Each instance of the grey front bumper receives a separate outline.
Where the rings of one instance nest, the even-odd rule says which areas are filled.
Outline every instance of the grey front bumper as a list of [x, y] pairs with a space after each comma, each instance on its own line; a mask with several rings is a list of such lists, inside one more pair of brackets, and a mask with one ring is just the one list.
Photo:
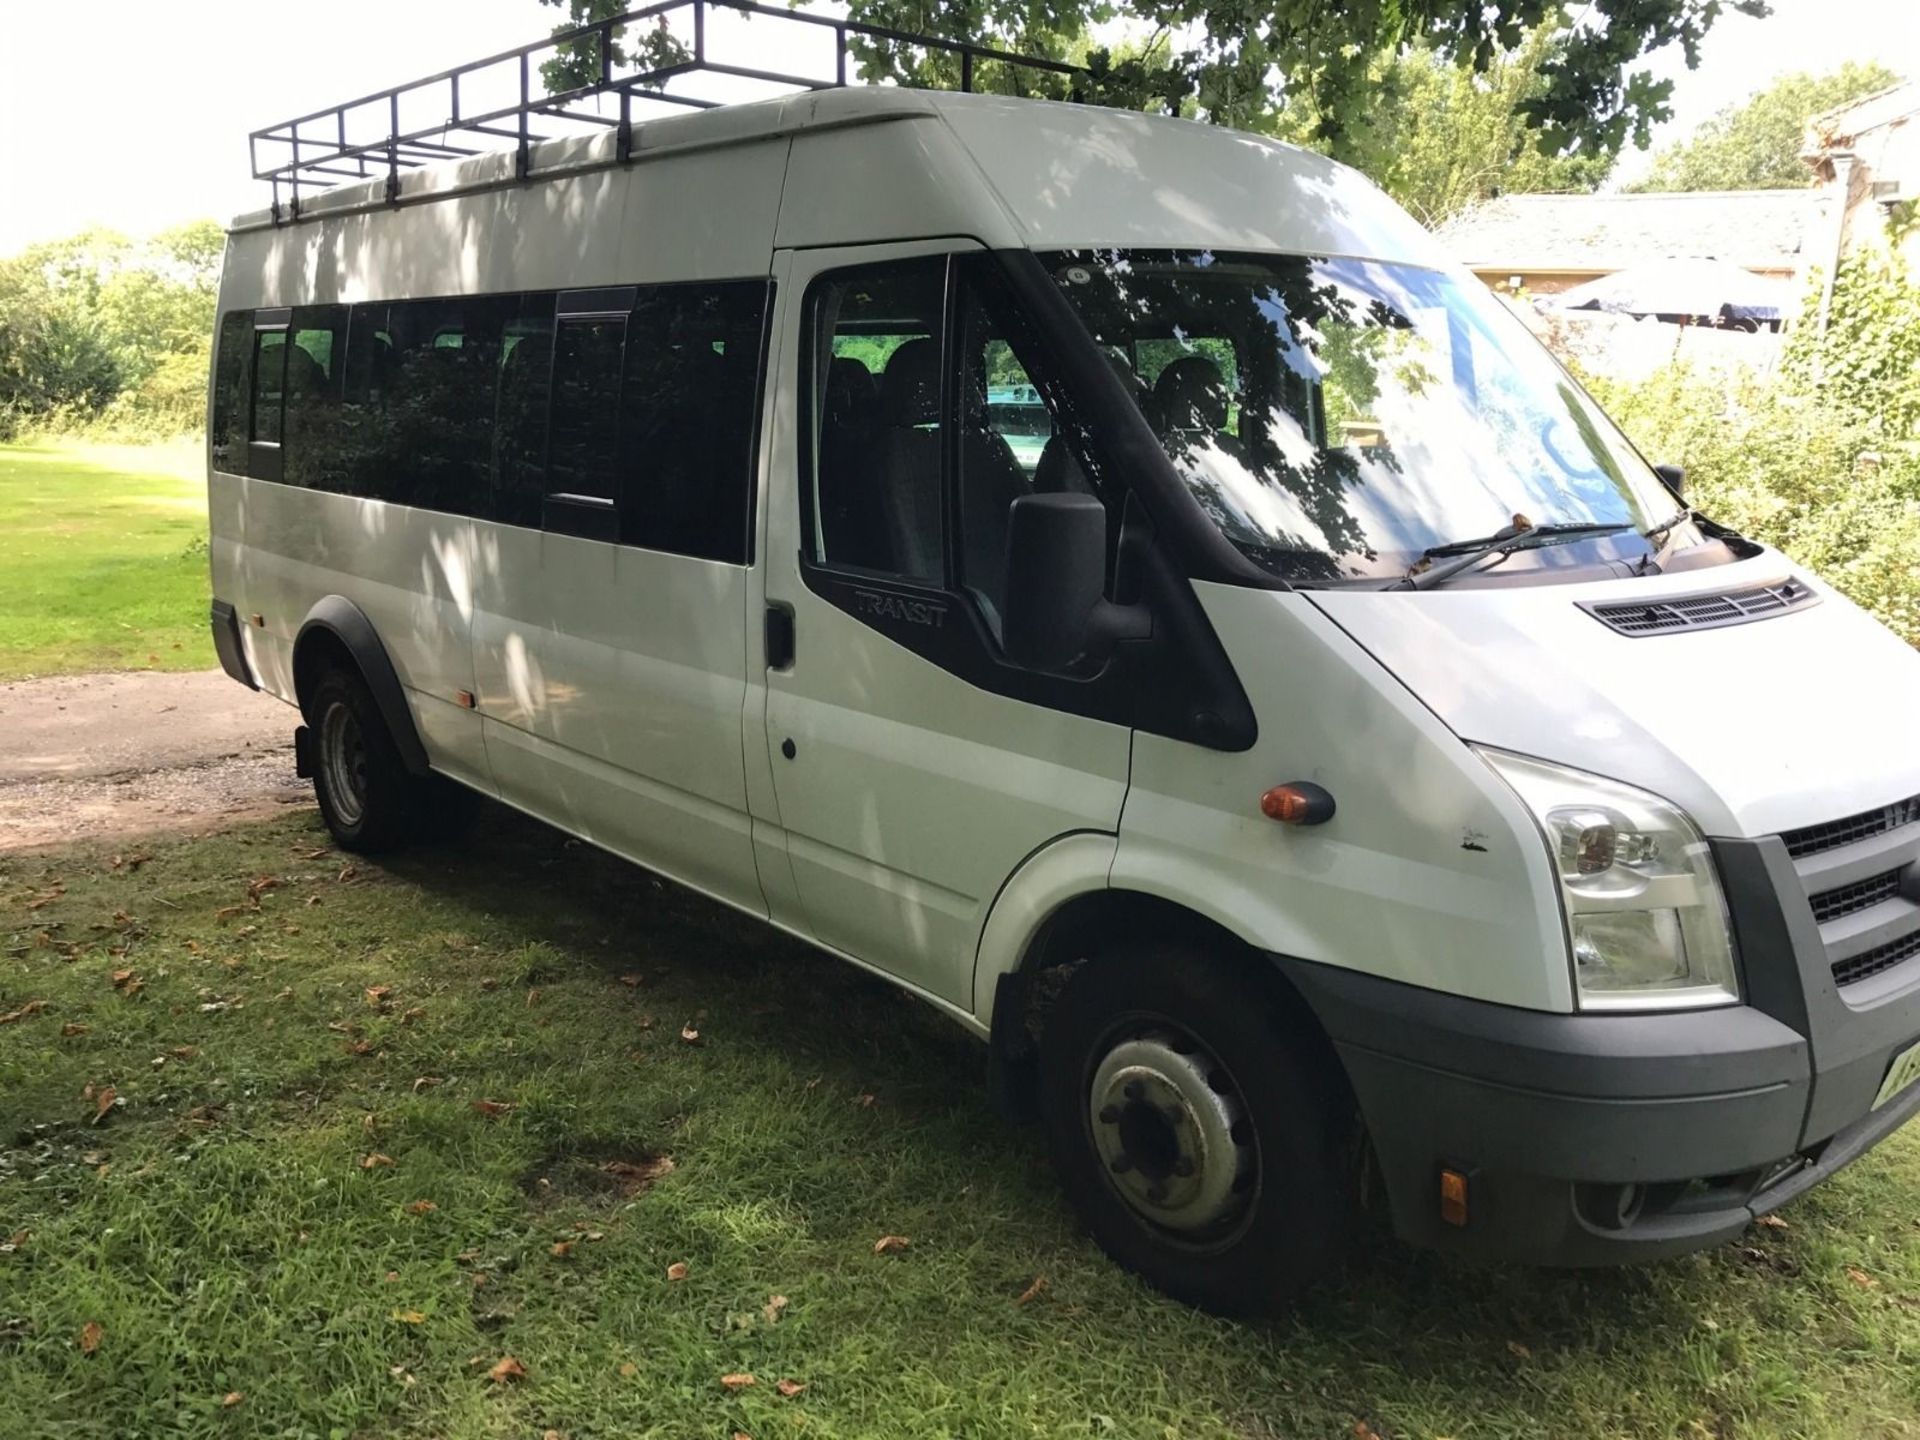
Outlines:
[[[1443, 1249], [1546, 1264], [1589, 1265], [1657, 1259], [1722, 1242], [1861, 1154], [1920, 1110], [1920, 1085], [1873, 1111], [1871, 1103], [1893, 1057], [1920, 1038], [1920, 957], [1847, 996], [1840, 995], [1792, 863], [1779, 840], [1716, 842], [1739, 943], [1746, 1005], [1672, 1014], [1558, 1015], [1495, 1005], [1318, 965], [1275, 959], [1318, 1016], [1344, 1064], [1377, 1157], [1395, 1228], [1405, 1239]], [[1442, 1167], [1468, 1175], [1469, 1219], [1463, 1228], [1442, 1222], [1438, 1200]]]

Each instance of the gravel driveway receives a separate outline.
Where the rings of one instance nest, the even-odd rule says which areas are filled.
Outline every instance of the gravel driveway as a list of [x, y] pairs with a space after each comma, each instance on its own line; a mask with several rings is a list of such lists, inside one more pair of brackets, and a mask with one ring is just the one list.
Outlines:
[[292, 747], [296, 713], [281, 702], [244, 688], [216, 670], [198, 673], [123, 673], [49, 678], [0, 685], [0, 852], [84, 839], [201, 829], [310, 800], [310, 788], [294, 777]]

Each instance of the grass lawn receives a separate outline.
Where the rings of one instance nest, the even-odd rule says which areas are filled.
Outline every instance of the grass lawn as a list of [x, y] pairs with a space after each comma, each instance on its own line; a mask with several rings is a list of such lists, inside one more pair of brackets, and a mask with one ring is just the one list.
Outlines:
[[206, 620], [209, 599], [204, 464], [198, 444], [101, 445], [50, 443], [0, 446], [0, 681], [37, 675], [137, 668], [196, 669], [215, 663]]
[[[465, 845], [377, 864], [336, 854], [309, 812], [211, 838], [0, 859], [0, 1200], [0, 1434], [9, 1437], [669, 1437], [933, 1436], [1558, 1437], [1902, 1436], [1920, 1431], [1920, 1135], [1902, 1135], [1740, 1245], [1648, 1270], [1575, 1274], [1465, 1268], [1380, 1243], [1294, 1318], [1261, 1326], [1214, 1321], [1158, 1297], [1103, 1260], [1064, 1213], [1035, 1133], [1003, 1126], [986, 1104], [975, 1043], [875, 981], [532, 824], [489, 809]], [[910, 1237], [900, 1253], [874, 1253], [883, 1235]], [[488, 1378], [510, 1356], [523, 1378]]]

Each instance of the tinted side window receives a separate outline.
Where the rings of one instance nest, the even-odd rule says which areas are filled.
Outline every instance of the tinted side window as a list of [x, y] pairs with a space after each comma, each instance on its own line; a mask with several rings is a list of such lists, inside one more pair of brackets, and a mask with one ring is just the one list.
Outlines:
[[223, 318], [219, 329], [209, 436], [213, 469], [228, 473], [246, 474], [245, 439], [240, 432], [246, 414], [247, 372], [254, 319], [251, 311], [230, 311]]
[[393, 303], [388, 309], [383, 451], [386, 499], [411, 506], [464, 515], [488, 514], [495, 367], [503, 324], [512, 308], [512, 299], [474, 298]]
[[252, 366], [252, 394], [248, 438], [251, 443], [277, 446], [281, 443], [284, 393], [284, 368], [287, 331], [283, 328], [255, 330]]
[[391, 334], [388, 328], [388, 304], [378, 303], [353, 305], [349, 318], [345, 356], [342, 364], [343, 390], [337, 423], [335, 460], [313, 483], [339, 493], [381, 498], [385, 495], [386, 459], [386, 401], [393, 371]]
[[754, 443], [768, 286], [762, 281], [744, 281], [718, 285], [677, 285], [642, 292], [632, 317], [623, 396], [625, 463], [619, 497], [620, 535], [625, 544], [740, 564], [748, 560]]
[[537, 527], [541, 524], [541, 502], [546, 490], [546, 451], [550, 377], [553, 360], [555, 297], [550, 291], [520, 296], [502, 332], [495, 384], [493, 519], [518, 526]]
[[569, 320], [558, 323], [553, 371], [549, 458], [549, 488], [553, 491], [609, 499], [614, 497], [618, 428], [618, 406], [626, 325], [624, 319]]
[[809, 523], [811, 548], [815, 561], [897, 574], [937, 586], [945, 581], [942, 469], [941, 384], [946, 257], [934, 257], [836, 273], [818, 281], [813, 293], [809, 394], [813, 445]]
[[320, 489], [334, 489], [328, 478], [339, 457], [341, 371], [347, 345], [347, 306], [296, 307], [291, 318], [285, 361], [284, 481]]

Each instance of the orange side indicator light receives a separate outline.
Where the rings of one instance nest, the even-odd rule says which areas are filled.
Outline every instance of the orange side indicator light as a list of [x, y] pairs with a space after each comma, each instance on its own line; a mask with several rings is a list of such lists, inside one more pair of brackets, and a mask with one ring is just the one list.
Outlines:
[[473, 692], [463, 689], [456, 692], [456, 702], [461, 708], [474, 709], [477, 705], [477, 699]]
[[1463, 1229], [1468, 1223], [1468, 1178], [1463, 1172], [1443, 1167], [1440, 1173], [1440, 1218], [1449, 1225]]
[[1280, 823], [1297, 826], [1321, 824], [1332, 818], [1335, 811], [1334, 799], [1326, 789], [1314, 783], [1301, 781], [1282, 784], [1270, 788], [1259, 798], [1262, 814]]

